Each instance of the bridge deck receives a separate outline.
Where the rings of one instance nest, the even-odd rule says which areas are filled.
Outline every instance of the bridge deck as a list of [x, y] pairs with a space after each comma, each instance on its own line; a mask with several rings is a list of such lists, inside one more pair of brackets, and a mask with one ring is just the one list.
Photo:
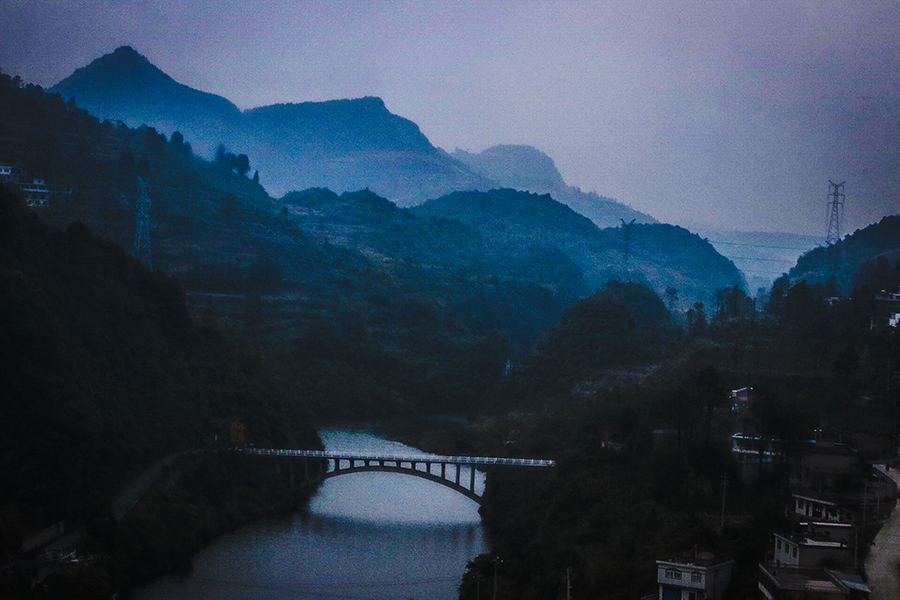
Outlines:
[[367, 453], [335, 451], [292, 450], [288, 449], [245, 448], [240, 451], [249, 454], [318, 458], [348, 460], [363, 460], [397, 462], [419, 462], [442, 463], [464, 465], [496, 465], [554, 467], [556, 462], [552, 460], [489, 457], [448, 456], [421, 454], [392, 455], [380, 453]]

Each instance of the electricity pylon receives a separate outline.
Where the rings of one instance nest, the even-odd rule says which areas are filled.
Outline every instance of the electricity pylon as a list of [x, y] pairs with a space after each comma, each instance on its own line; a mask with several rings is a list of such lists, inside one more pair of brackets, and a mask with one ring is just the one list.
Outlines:
[[845, 195], [840, 191], [846, 183], [844, 182], [837, 184], [829, 180], [828, 222], [825, 242], [827, 246], [831, 246], [841, 239], [841, 220], [842, 220]]

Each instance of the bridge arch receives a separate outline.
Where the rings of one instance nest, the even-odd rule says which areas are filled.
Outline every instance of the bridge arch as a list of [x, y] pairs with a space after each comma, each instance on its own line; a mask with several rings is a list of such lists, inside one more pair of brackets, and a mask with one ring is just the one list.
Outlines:
[[[481, 506], [483, 496], [474, 489], [474, 482], [476, 469], [474, 465], [455, 465], [457, 473], [462, 473], [464, 468], [468, 467], [466, 476], [463, 481], [459, 483], [454, 480], [427, 470], [416, 469], [414, 464], [409, 467], [403, 467], [398, 464], [387, 464], [368, 464], [345, 466], [344, 468], [327, 471], [305, 483], [312, 485], [334, 477], [349, 474], [365, 472], [385, 472], [398, 473], [421, 478], [438, 483], [455, 491], [473, 500]], [[461, 485], [467, 480], [471, 487]]]
[[[288, 461], [290, 485], [314, 485], [330, 478], [352, 473], [367, 472], [391, 472], [414, 476], [433, 481], [451, 489], [481, 504], [483, 496], [476, 491], [476, 473], [478, 467], [501, 466], [553, 467], [556, 463], [551, 460], [425, 455], [419, 456], [389, 456], [377, 454], [352, 453], [328, 451], [262, 449], [257, 448], [239, 449], [244, 454], [285, 457]], [[295, 466], [302, 463], [302, 474], [298, 477]], [[334, 468], [328, 468], [326, 460], [330, 461]]]

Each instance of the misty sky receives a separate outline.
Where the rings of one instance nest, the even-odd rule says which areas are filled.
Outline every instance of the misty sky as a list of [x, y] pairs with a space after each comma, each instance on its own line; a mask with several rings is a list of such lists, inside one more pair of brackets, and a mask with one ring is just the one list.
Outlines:
[[552, 156], [567, 183], [615, 198], [665, 221], [683, 224], [702, 222], [733, 229], [799, 232], [825, 236], [827, 180], [846, 181], [846, 232], [900, 211], [900, 0], [686, 1], [508, 2], [286, 1], [46, 1], [0, 0], [0, 69], [46, 87], [120, 45], [130, 45], [179, 82], [229, 98], [240, 107], [374, 95], [382, 97], [390, 111], [415, 121], [435, 146], [479, 151], [499, 143], [531, 144]]

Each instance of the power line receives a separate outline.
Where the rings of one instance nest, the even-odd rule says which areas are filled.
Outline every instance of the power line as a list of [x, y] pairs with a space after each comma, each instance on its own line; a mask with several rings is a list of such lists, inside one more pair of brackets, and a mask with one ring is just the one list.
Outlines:
[[741, 269], [741, 271], [751, 273], [758, 273], [774, 275], [783, 275], [786, 273], [782, 272], [762, 271], [761, 270]]
[[719, 244], [733, 245], [753, 247], [758, 248], [781, 249], [797, 250], [801, 250], [805, 251], [810, 250], [819, 246], [814, 246], [813, 248], [805, 247], [793, 247], [775, 246], [754, 244], [731, 242], [720, 241], [712, 240], [706, 240], [710, 243], [714, 244], [718, 243]]
[[789, 263], [793, 261], [790, 259], [779, 259], [756, 257], [745, 257], [741, 256], [737, 257], [722, 255], [729, 259], [742, 260], [754, 260], [776, 262]]

